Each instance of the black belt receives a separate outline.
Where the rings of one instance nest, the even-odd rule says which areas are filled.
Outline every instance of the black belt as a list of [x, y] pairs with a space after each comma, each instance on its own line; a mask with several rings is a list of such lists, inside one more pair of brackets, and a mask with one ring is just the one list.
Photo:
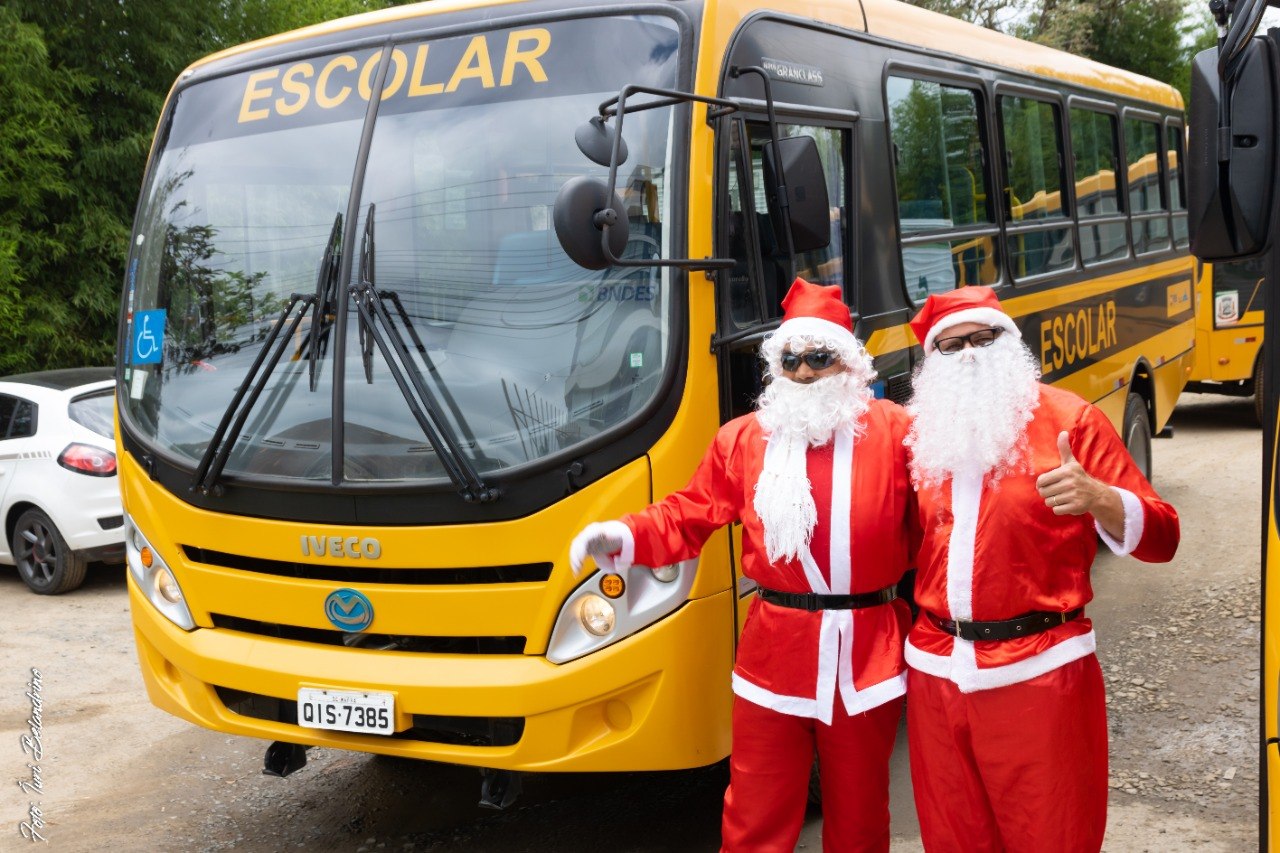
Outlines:
[[895, 584], [875, 592], [856, 594], [827, 594], [783, 592], [760, 587], [756, 588], [758, 597], [775, 605], [809, 611], [858, 609], [875, 606], [893, 601], [897, 596], [897, 588]]
[[946, 633], [969, 641], [990, 640], [1004, 640], [1037, 634], [1075, 619], [1083, 614], [1083, 607], [1066, 612], [1034, 612], [1012, 619], [1000, 621], [961, 621], [944, 619], [930, 612], [925, 611], [935, 625]]

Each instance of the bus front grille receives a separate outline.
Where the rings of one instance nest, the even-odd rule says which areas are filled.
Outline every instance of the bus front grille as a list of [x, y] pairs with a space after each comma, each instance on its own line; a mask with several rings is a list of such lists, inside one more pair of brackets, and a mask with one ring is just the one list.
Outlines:
[[343, 583], [433, 585], [540, 583], [549, 580], [553, 565], [549, 562], [514, 565], [449, 568], [381, 568], [367, 564], [347, 566], [304, 563], [248, 557], [184, 544], [182, 550], [190, 562], [276, 576]]
[[[525, 720], [519, 717], [472, 717], [427, 715], [413, 714], [413, 727], [389, 736], [394, 739], [419, 741], [452, 745], [505, 747], [517, 744], [523, 735]], [[214, 685], [220, 700], [227, 709], [237, 715], [274, 722], [297, 725], [297, 701], [268, 696]]]
[[396, 635], [346, 632], [338, 630], [293, 626], [213, 613], [211, 617], [215, 628], [293, 641], [371, 650], [434, 654], [516, 655], [524, 653], [526, 638], [522, 636], [446, 636]]

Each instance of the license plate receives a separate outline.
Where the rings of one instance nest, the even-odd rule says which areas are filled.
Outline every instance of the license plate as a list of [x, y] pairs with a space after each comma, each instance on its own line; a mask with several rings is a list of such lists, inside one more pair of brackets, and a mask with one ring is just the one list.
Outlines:
[[393, 733], [394, 711], [394, 695], [390, 693], [329, 690], [310, 688], [300, 688], [298, 692], [298, 724], [305, 727], [370, 734], [389, 735]]

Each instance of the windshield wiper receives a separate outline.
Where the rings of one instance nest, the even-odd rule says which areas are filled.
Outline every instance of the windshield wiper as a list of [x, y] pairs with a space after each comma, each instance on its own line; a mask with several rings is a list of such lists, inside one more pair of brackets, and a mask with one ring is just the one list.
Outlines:
[[[249, 414], [279, 362], [288, 343], [310, 309], [313, 313], [309, 335], [294, 355], [295, 359], [304, 355], [309, 360], [310, 390], [316, 391], [318, 364], [322, 347], [326, 347], [334, 320], [338, 270], [341, 254], [342, 214], [338, 212], [325, 245], [314, 295], [292, 294], [288, 303], [270, 329], [257, 356], [236, 391], [210, 441], [195, 472], [191, 488], [205, 495], [222, 493], [218, 483], [235, 442], [239, 437]], [[287, 323], [288, 331], [281, 337], [280, 332]], [[273, 352], [271, 347], [278, 339], [279, 343]]]
[[319, 361], [327, 347], [330, 333], [336, 318], [337, 281], [341, 258], [342, 213], [337, 213], [326, 244], [319, 271], [315, 291], [314, 314], [308, 336], [295, 355], [295, 359], [304, 355], [309, 363], [310, 390], [314, 392], [317, 388]]
[[[218, 482], [234, 444], [240, 435], [248, 416], [303, 318], [316, 303], [316, 296], [295, 293], [272, 326], [258, 354], [232, 398], [202, 457], [193, 479], [192, 489], [205, 495], [222, 493]], [[288, 328], [284, 335], [279, 334], [287, 324]]]
[[[366, 380], [372, 383], [372, 354], [375, 345], [415, 419], [434, 448], [440, 461], [466, 501], [474, 503], [485, 503], [497, 500], [501, 494], [500, 490], [485, 484], [463, 452], [442, 413], [440, 405], [426, 384], [403, 337], [387, 310], [383, 299], [393, 299], [420, 352], [425, 355], [426, 350], [413, 328], [397, 296], [393, 292], [380, 293], [375, 286], [375, 205], [370, 204], [362, 240], [358, 283], [350, 288], [360, 318], [359, 335]], [[453, 406], [455, 417], [463, 421]]]

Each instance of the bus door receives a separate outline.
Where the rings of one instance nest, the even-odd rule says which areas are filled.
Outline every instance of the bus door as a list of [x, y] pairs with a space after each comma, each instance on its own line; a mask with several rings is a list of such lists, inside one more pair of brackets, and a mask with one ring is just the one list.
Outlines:
[[[810, 248], [822, 238], [797, 242], [794, 259], [787, 249], [775, 206], [768, 197], [772, 178], [766, 150], [772, 135], [765, 117], [737, 114], [722, 120], [717, 209], [718, 255], [733, 259], [735, 266], [721, 274], [717, 291], [717, 335], [714, 346], [718, 360], [721, 420], [726, 421], [752, 411], [765, 383], [765, 368], [757, 353], [762, 339], [780, 324], [782, 313], [781, 301], [796, 275], [816, 284], [842, 286], [849, 302], [845, 272], [849, 247], [848, 190], [851, 127], [802, 123], [790, 117], [779, 119], [777, 131], [780, 140], [803, 136], [811, 138], [821, 161], [830, 209], [825, 245]], [[755, 585], [741, 576], [741, 525], [734, 525], [731, 533], [739, 596], [747, 595]], [[739, 629], [745, 616], [745, 608], [738, 609]]]

